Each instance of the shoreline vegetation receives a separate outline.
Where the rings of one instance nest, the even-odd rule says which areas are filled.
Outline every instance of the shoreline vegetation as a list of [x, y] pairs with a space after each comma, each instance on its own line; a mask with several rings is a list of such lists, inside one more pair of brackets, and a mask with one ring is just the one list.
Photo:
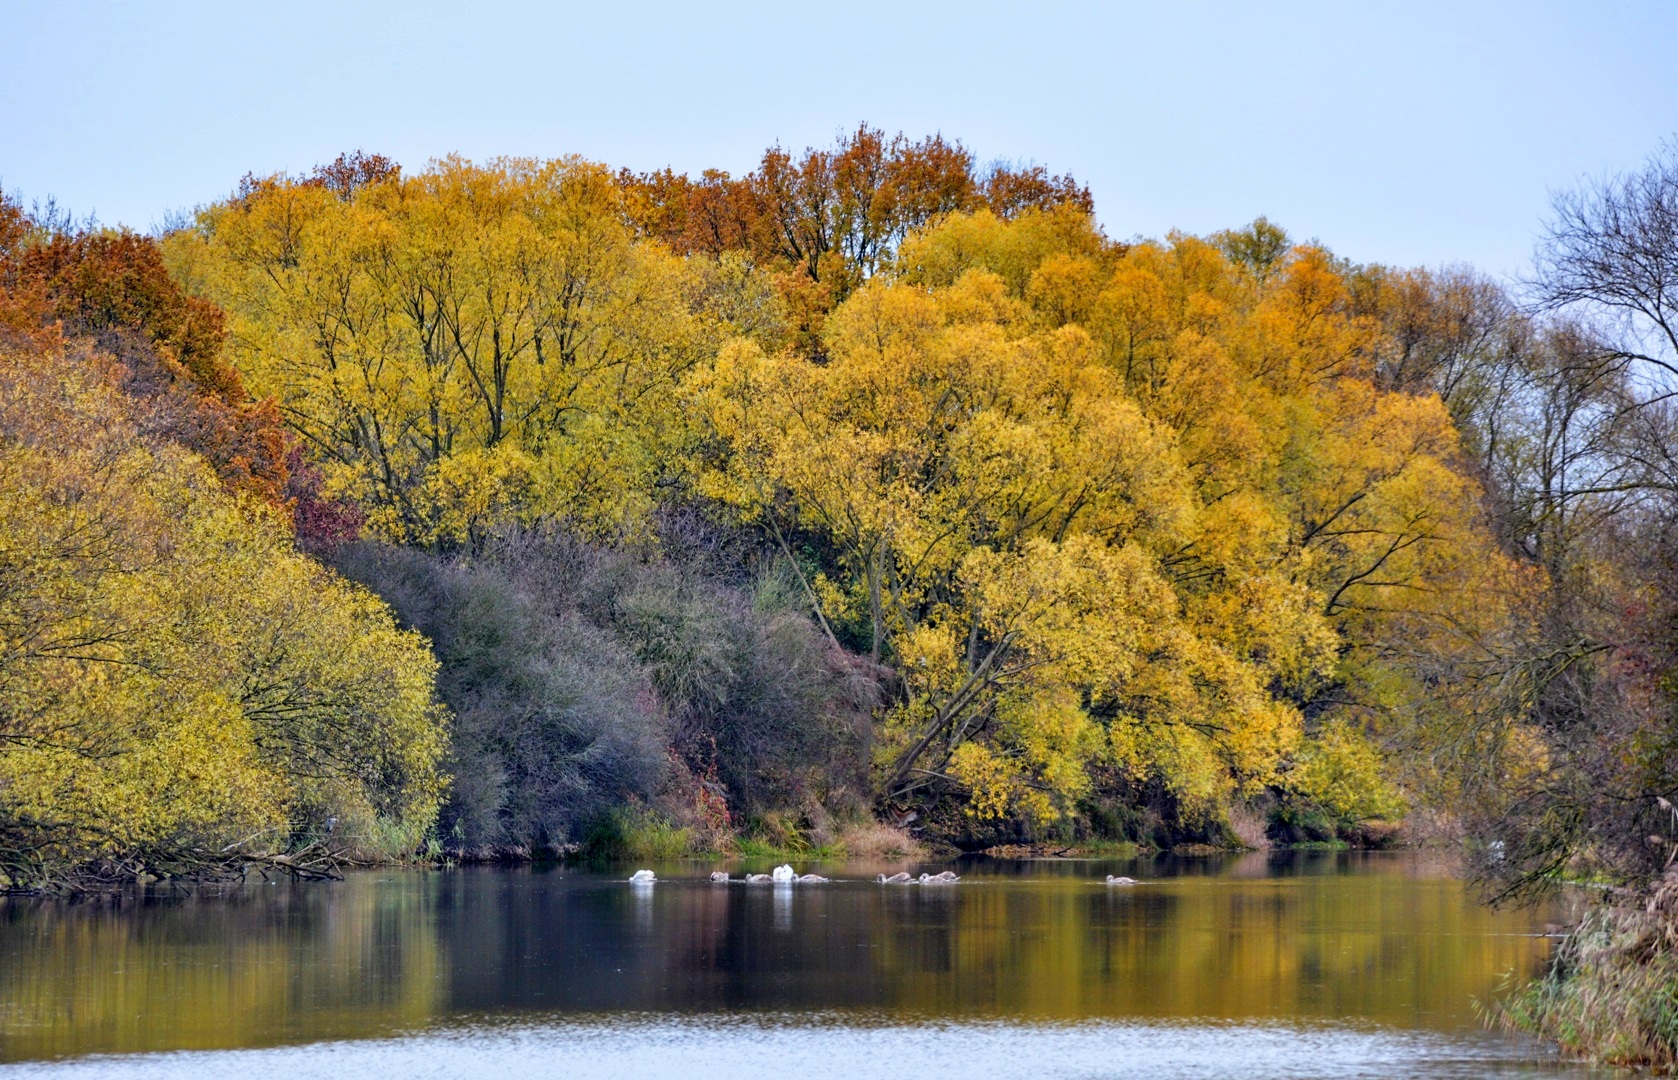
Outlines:
[[1243, 854], [1258, 851], [1378, 851], [1416, 848], [1397, 827], [1355, 832], [1351, 836], [1249, 847], [1234, 837], [1222, 844], [1186, 843], [1164, 847], [1148, 846], [1132, 840], [1095, 837], [1036, 840], [963, 849], [945, 841], [924, 838], [876, 820], [859, 820], [818, 833], [783, 828], [775, 834], [752, 833], [702, 839], [693, 832], [651, 813], [618, 812], [591, 825], [580, 840], [560, 846], [534, 849], [527, 846], [444, 849], [428, 861], [446, 865], [581, 860], [622, 861], [672, 859], [724, 860], [729, 859], [890, 862], [915, 862], [966, 857], [1120, 859], [1170, 854], [1194, 856]]
[[1678, 1045], [1671, 800], [1678, 790], [1678, 146], [1666, 146], [1640, 171], [1564, 194], [1521, 294], [1469, 268], [1409, 269], [1351, 262], [1263, 220], [1209, 235], [1114, 241], [1097, 223], [1088, 189], [1043, 167], [980, 166], [958, 141], [888, 135], [864, 125], [827, 148], [769, 149], [750, 174], [617, 171], [583, 159], [437, 159], [414, 171], [358, 150], [303, 175], [246, 176], [231, 194], [145, 237], [0, 195], [0, 892], [82, 893], [154, 879], [197, 881], [254, 869], [331, 877], [339, 864], [543, 855], [914, 858], [944, 852], [1120, 853], [1441, 843], [1464, 851], [1489, 900], [1527, 902], [1584, 877], [1610, 886], [1539, 984], [1512, 992], [1500, 1017], [1587, 1057], [1667, 1067]]

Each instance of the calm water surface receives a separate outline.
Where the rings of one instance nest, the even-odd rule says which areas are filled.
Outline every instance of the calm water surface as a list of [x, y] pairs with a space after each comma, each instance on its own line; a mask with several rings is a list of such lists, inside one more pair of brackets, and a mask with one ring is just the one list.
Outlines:
[[[757, 1068], [822, 1076], [880, 1072], [928, 1077], [1446, 1077], [1586, 1075], [1558, 1065], [1535, 1045], [1486, 1034], [1474, 1010], [1509, 976], [1533, 973], [1548, 953], [1543, 913], [1484, 910], [1443, 865], [1412, 854], [1299, 853], [1153, 862], [989, 861], [966, 863], [960, 885], [933, 888], [875, 885], [872, 867], [827, 867], [834, 884], [796, 887], [710, 885], [711, 864], [664, 865], [653, 888], [627, 886], [623, 871], [501, 869], [363, 873], [335, 885], [253, 884], [216, 895], [153, 895], [100, 905], [0, 901], [0, 1063], [0, 1077], [239, 1076], [336, 1077], [735, 1077]], [[1147, 882], [1129, 890], [1105, 887], [1105, 873], [1128, 873]]]

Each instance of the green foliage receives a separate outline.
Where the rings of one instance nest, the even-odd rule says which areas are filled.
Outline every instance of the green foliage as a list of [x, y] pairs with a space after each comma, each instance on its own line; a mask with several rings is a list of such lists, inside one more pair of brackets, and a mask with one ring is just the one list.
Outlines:
[[581, 833], [580, 850], [583, 857], [602, 861], [641, 860], [668, 860], [694, 854], [694, 838], [691, 830], [677, 826], [665, 817], [644, 807], [630, 805], [614, 807], [591, 820]]
[[1328, 724], [1300, 753], [1297, 764], [1286, 780], [1288, 792], [1321, 811], [1335, 826], [1346, 827], [1373, 820], [1397, 820], [1408, 810], [1402, 795], [1396, 791], [1386, 775], [1387, 764], [1380, 752], [1364, 735], [1344, 720]]
[[1217, 233], [1212, 238], [1230, 260], [1262, 279], [1282, 264], [1291, 246], [1287, 232], [1261, 216], [1245, 228]]
[[827, 861], [845, 857], [848, 853], [845, 847], [839, 843], [813, 844], [800, 833], [789, 834], [779, 829], [775, 838], [747, 834], [737, 839], [732, 846], [732, 854], [745, 859], [769, 860], [778, 859], [799, 859]]

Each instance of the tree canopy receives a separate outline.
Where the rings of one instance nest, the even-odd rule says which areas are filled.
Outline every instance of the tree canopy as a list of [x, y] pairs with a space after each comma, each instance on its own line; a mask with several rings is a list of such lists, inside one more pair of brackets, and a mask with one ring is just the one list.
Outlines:
[[164, 242], [175, 278], [228, 311], [232, 360], [304, 441], [330, 492], [356, 503], [373, 533], [393, 542], [472, 552], [510, 529], [562, 529], [610, 543], [645, 535], [655, 507], [688, 502], [772, 545], [830, 640], [890, 667], [894, 688], [877, 715], [874, 790], [884, 802], [961, 806], [968, 820], [1062, 821], [1100, 791], [1159, 792], [1184, 817], [1216, 822], [1232, 797], [1299, 799], [1345, 822], [1397, 816], [1412, 785], [1381, 764], [1458, 706], [1443, 673], [1477, 663], [1508, 624], [1521, 573], [1498, 547], [1440, 380], [1405, 369], [1426, 334], [1405, 331], [1403, 274], [1349, 265], [1263, 221], [1213, 237], [1116, 244], [1095, 227], [1083, 189], [1042, 172], [979, 171], [957, 143], [887, 139], [865, 127], [830, 151], [771, 152], [748, 178], [618, 174], [581, 160], [436, 161], [420, 172], [335, 166], [360, 179], [256, 178]]

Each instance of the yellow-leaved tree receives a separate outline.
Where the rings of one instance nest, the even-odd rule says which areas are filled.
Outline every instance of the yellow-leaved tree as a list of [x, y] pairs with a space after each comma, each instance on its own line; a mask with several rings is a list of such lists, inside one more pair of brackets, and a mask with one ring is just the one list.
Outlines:
[[431, 695], [435, 664], [423, 639], [397, 628], [384, 604], [299, 554], [267, 504], [227, 493], [205, 462], [176, 445], [151, 441], [117, 384], [117, 369], [85, 349], [0, 349], [0, 887], [35, 884], [76, 868], [116, 858], [128, 872], [191, 869], [226, 858], [282, 852], [304, 838], [334, 834], [338, 843], [391, 853], [412, 849], [433, 821], [444, 786], [437, 767], [444, 745], [443, 718]]
[[1346, 269], [1325, 252], [1249, 232], [1247, 246], [1176, 236], [1167, 243], [1111, 244], [1073, 207], [997, 219], [986, 212], [952, 217], [903, 242], [895, 271], [879, 274], [831, 314], [818, 358], [739, 340], [685, 382], [704, 436], [694, 444], [694, 483], [776, 537], [828, 631], [894, 665], [901, 692], [878, 732], [877, 775], [885, 798], [960, 790], [972, 815], [1051, 820], [1085, 796], [1098, 772], [1164, 785], [1183, 806], [1211, 809], [1232, 794], [1291, 790], [1349, 821], [1395, 815], [1403, 803], [1379, 762], [1382, 739], [1436, 695], [1419, 685], [1402, 654], [1474, 641], [1505, 616], [1487, 590], [1506, 571], [1478, 515], [1476, 487], [1456, 469], [1456, 432], [1438, 398], [1377, 389], [1371, 366], [1386, 342], [1379, 324], [1355, 312]]
[[[636, 534], [661, 500], [694, 501], [768, 537], [830, 639], [889, 668], [896, 691], [875, 724], [874, 777], [883, 800], [964, 806], [977, 818], [1051, 822], [1093, 796], [1170, 800], [1188, 816], [1215, 822], [1234, 797], [1297, 799], [1344, 825], [1399, 815], [1426, 762], [1388, 757], [1473, 704], [1466, 672], [1489, 671], [1523, 583], [1490, 537], [1448, 407], [1412, 369], [1424, 279], [1350, 265], [1265, 223], [1209, 237], [1115, 244], [1094, 227], [1084, 198], [930, 200], [848, 255], [778, 248], [755, 181], [616, 176], [590, 162], [444, 159], [409, 177], [387, 165], [253, 181], [163, 243], [178, 281], [228, 309], [232, 360], [255, 393], [272, 395], [335, 494], [356, 500], [382, 539], [437, 548], [474, 545], [497, 528], [558, 525], [592, 540]], [[811, 297], [776, 280], [798, 264], [821, 293], [818, 318], [795, 309]], [[819, 154], [798, 190], [828, 191]]]
[[748, 274], [738, 258], [687, 261], [636, 237], [623, 216], [622, 191], [605, 168], [579, 160], [502, 159], [480, 166], [451, 156], [410, 177], [391, 169], [354, 187], [282, 176], [248, 183], [237, 197], [202, 211], [195, 227], [170, 236], [164, 246], [176, 277], [229, 311], [231, 358], [255, 392], [271, 395], [325, 472], [329, 492], [358, 501], [373, 532], [394, 541], [448, 545], [469, 541], [498, 522], [563, 521], [587, 534], [612, 535], [637, 527], [663, 474], [675, 381], [730, 333], [775, 330], [770, 283]]

